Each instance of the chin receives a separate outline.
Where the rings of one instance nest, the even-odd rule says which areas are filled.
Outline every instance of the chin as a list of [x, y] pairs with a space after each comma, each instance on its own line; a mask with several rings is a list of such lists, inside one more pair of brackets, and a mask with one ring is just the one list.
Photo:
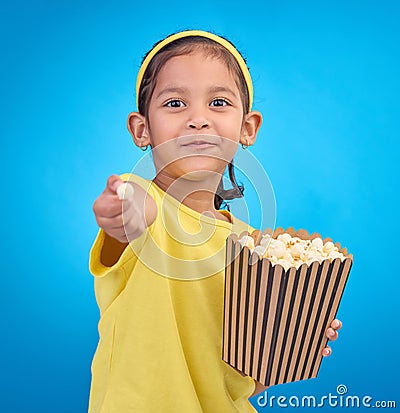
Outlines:
[[221, 161], [214, 158], [198, 156], [194, 156], [183, 160], [179, 161], [180, 164], [178, 169], [180, 170], [180, 177], [189, 180], [203, 180], [218, 176], [220, 179], [226, 167], [226, 162]]
[[[155, 158], [156, 171], [176, 180], [183, 180], [189, 182], [203, 182], [208, 185], [214, 186], [218, 184], [221, 179], [229, 161], [216, 156], [191, 154], [191, 155], [182, 157], [177, 154], [175, 160], [167, 162], [166, 156], [164, 159], [159, 159], [162, 157]], [[165, 152], [160, 153], [164, 156]], [[169, 155], [168, 159], [172, 159]]]
[[214, 172], [207, 170], [197, 170], [193, 171], [186, 171], [182, 174], [180, 176], [181, 179], [184, 179], [188, 181], [199, 182], [204, 182], [214, 177], [215, 177], [215, 172]]

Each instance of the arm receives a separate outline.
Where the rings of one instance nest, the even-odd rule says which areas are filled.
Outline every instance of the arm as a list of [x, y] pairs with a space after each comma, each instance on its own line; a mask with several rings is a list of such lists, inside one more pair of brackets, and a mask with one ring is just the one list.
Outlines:
[[255, 389], [253, 393], [250, 397], [256, 396], [257, 395], [263, 392], [271, 386], [265, 386], [260, 383], [259, 382], [255, 380], [256, 385]]
[[122, 243], [110, 236], [106, 233], [103, 246], [101, 253], [101, 262], [104, 266], [111, 267], [117, 262], [128, 244], [124, 242]]
[[[256, 385], [255, 389], [253, 393], [250, 397], [252, 397], [266, 390], [266, 389], [271, 386], [265, 386], [260, 383], [253, 378], [254, 381]], [[248, 376], [239, 370], [233, 367], [239, 374], [245, 377]]]

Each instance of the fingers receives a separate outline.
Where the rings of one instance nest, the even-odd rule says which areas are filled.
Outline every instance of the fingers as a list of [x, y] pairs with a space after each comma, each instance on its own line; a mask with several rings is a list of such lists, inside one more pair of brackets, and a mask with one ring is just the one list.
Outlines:
[[122, 200], [112, 201], [108, 200], [108, 204], [103, 206], [102, 215], [97, 216], [97, 222], [100, 227], [112, 230], [117, 229], [123, 228], [137, 213], [134, 203], [132, 199], [123, 201], [125, 206], [121, 206]]
[[326, 347], [322, 350], [322, 356], [326, 357], [331, 355], [332, 353], [332, 349], [328, 346]]
[[338, 337], [338, 332], [335, 330], [331, 328], [328, 328], [326, 332], [326, 337], [331, 341], [333, 341], [337, 339]]
[[119, 176], [115, 174], [113, 174], [108, 178], [105, 190], [104, 189], [104, 194], [111, 195], [116, 195], [117, 193], [117, 189], [123, 182]]
[[144, 205], [140, 204], [144, 201], [135, 192], [134, 186], [130, 183], [124, 183], [118, 175], [111, 175], [107, 181], [106, 187], [101, 195], [94, 201], [93, 208], [97, 223], [107, 234], [121, 242], [129, 242], [128, 240], [136, 239], [146, 228], [146, 222], [144, 214]]
[[340, 320], [336, 319], [332, 321], [331, 326], [327, 329], [326, 333], [326, 337], [331, 341], [333, 341], [337, 339], [338, 338], [338, 334], [337, 330], [338, 330], [342, 327], [342, 323]]
[[108, 196], [106, 195], [106, 191], [97, 198], [93, 205], [93, 210], [97, 218], [101, 217], [102, 218], [112, 218], [117, 216], [122, 213], [122, 202], [115, 193], [112, 196], [110, 191]]
[[122, 213], [122, 203], [117, 193], [117, 190], [123, 183], [119, 176], [114, 174], [109, 177], [107, 181], [106, 187], [103, 192], [95, 201], [93, 205], [93, 209], [99, 226], [103, 226], [99, 222], [98, 218], [111, 218], [116, 217]]
[[[342, 327], [342, 323], [340, 320], [336, 319], [332, 321], [331, 325], [326, 331], [326, 337], [331, 341], [333, 341], [337, 339], [339, 334], [337, 330], [338, 330]], [[332, 349], [328, 346], [326, 346], [322, 351], [322, 355], [325, 357], [330, 356], [332, 353]]]
[[332, 321], [331, 326], [333, 329], [338, 330], [342, 328], [342, 322], [340, 320], [336, 319]]

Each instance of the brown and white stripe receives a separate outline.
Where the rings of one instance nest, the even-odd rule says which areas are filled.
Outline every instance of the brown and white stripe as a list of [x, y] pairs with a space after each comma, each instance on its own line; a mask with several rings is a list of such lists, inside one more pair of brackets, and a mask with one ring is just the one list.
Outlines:
[[[223, 360], [266, 386], [317, 377], [322, 358], [322, 349], [328, 344], [325, 332], [336, 315], [353, 260], [346, 250], [342, 250], [346, 255], [345, 260], [336, 259], [331, 262], [327, 259], [320, 263], [315, 261], [308, 267], [305, 263], [297, 269], [293, 267], [286, 271], [279, 265], [273, 266], [267, 258], [261, 259], [246, 247], [241, 248], [237, 235], [233, 234], [227, 238], [224, 307]], [[295, 233], [305, 236], [304, 231]], [[251, 234], [257, 238], [258, 234]]]

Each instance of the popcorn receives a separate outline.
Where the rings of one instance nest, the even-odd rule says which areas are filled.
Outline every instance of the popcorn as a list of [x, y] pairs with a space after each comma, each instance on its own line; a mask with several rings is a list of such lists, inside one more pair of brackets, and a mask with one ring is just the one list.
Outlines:
[[290, 253], [293, 257], [298, 258], [300, 258], [304, 253], [305, 249], [305, 245], [301, 243], [295, 243], [294, 245], [290, 245]]
[[333, 243], [330, 241], [329, 241], [324, 244], [322, 249], [323, 251], [324, 252], [328, 254], [332, 251], [333, 251], [335, 247]]
[[335, 251], [331, 251], [328, 257], [331, 261], [334, 259], [338, 258], [342, 259], [343, 255], [342, 253]]
[[314, 261], [319, 261], [320, 263], [323, 259], [322, 254], [318, 251], [313, 251], [311, 250], [307, 253], [306, 258], [307, 263], [310, 263]]
[[239, 242], [243, 248], [244, 246], [248, 247], [251, 250], [255, 249], [254, 240], [251, 236], [247, 235], [244, 235], [239, 241]]
[[274, 240], [269, 247], [269, 253], [271, 256], [275, 256], [278, 258], [283, 258], [284, 255], [286, 251], [286, 246], [282, 241], [278, 240]]
[[278, 235], [277, 239], [285, 243], [286, 244], [290, 242], [292, 238], [290, 234], [286, 233], [284, 233], [279, 235]]
[[288, 233], [281, 233], [276, 238], [272, 238], [270, 234], [262, 234], [259, 244], [255, 246], [253, 237], [245, 234], [239, 241], [241, 246], [247, 246], [253, 253], [255, 252], [261, 258], [267, 258], [273, 265], [280, 264], [287, 270], [291, 267], [299, 268], [304, 262], [309, 266], [316, 261], [321, 263], [327, 258], [331, 263], [334, 259], [339, 258], [343, 261], [346, 257], [343, 253], [339, 252], [338, 248], [333, 242], [329, 241], [324, 243], [321, 237], [317, 237], [313, 239], [302, 239], [296, 236], [292, 236]]
[[265, 255], [267, 251], [267, 246], [259, 245], [255, 247], [253, 251], [254, 252], [256, 253], [261, 257]]
[[117, 190], [117, 194], [120, 200], [124, 200], [132, 198], [134, 194], [134, 188], [130, 183], [126, 182], [125, 182], [118, 186]]
[[284, 267], [285, 271], [287, 271], [291, 266], [292, 268], [292, 263], [284, 259], [279, 259], [277, 262], [277, 264], [279, 264]]
[[291, 254], [289, 253], [291, 252], [286, 251], [283, 257], [283, 259], [291, 263], [293, 263], [295, 260]]
[[269, 259], [273, 265], [277, 264], [278, 260], [279, 259], [275, 256], [270, 257]]
[[265, 234], [262, 237], [261, 241], [260, 239], [260, 245], [262, 246], [266, 246], [266, 247], [270, 244], [271, 240], [271, 236], [269, 234]]
[[318, 238], [314, 238], [311, 242], [311, 246], [309, 247], [313, 250], [318, 250], [322, 248], [323, 246], [323, 242], [321, 238], [317, 237]]

